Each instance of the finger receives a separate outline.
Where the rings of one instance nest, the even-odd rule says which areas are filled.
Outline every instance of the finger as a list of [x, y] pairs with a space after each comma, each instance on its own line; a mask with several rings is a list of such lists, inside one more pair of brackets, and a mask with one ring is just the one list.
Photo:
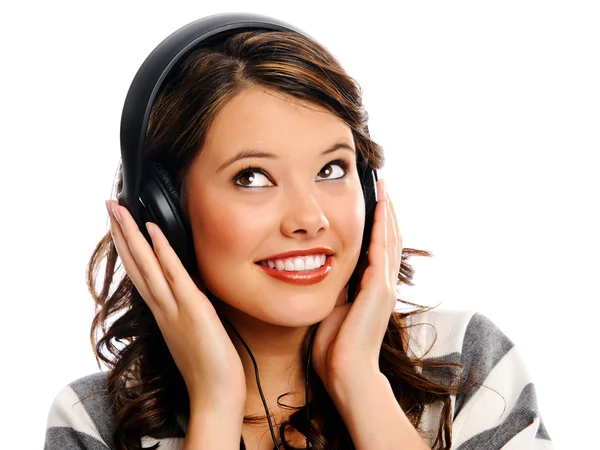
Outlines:
[[332, 342], [336, 335], [339, 331], [352, 305], [348, 303], [339, 306], [335, 306], [331, 313], [318, 324], [318, 333], [315, 335], [314, 348], [322, 348], [326, 347], [328, 343]]
[[157, 312], [158, 305], [148, 286], [138, 268], [122, 230], [120, 225], [115, 218], [111, 210], [112, 206], [111, 202], [107, 201], [106, 204], [110, 221], [110, 230], [113, 241], [126, 272], [134, 285], [153, 313]]
[[395, 303], [397, 295], [395, 294], [397, 282], [397, 275], [399, 270], [398, 241], [397, 230], [392, 209], [392, 203], [385, 185], [385, 196], [387, 215], [386, 231], [387, 237], [387, 242], [386, 251], [387, 261], [386, 270], [388, 287], [392, 292], [392, 296], [385, 295], [382, 300], [392, 307]]
[[369, 266], [378, 267], [382, 264], [386, 264], [387, 254], [387, 241], [388, 237], [387, 230], [388, 215], [385, 189], [384, 188], [384, 180], [377, 180], [377, 191], [378, 199], [374, 214], [371, 241], [369, 248]]
[[390, 245], [392, 253], [390, 268], [390, 282], [394, 289], [392, 298], [390, 299], [392, 310], [395, 308], [398, 300], [398, 292], [396, 289], [398, 285], [398, 278], [401, 266], [402, 250], [402, 238], [399, 232], [398, 221], [392, 201], [390, 197], [389, 202], [389, 214], [391, 222], [390, 226], [393, 236], [389, 240], [394, 244]]
[[402, 238], [399, 231], [398, 221], [391, 198], [388, 199], [389, 219], [389, 226], [388, 228], [390, 236], [388, 241], [392, 257], [391, 269], [393, 273], [391, 274], [395, 280], [400, 267], [402, 251]]
[[388, 200], [389, 204], [389, 215], [391, 216], [393, 224], [394, 235], [396, 236], [396, 240], [399, 245], [399, 248], [402, 249], [402, 239], [399, 228], [397, 215], [396, 214], [393, 202], [391, 198], [391, 196]]
[[129, 251], [125, 256], [128, 260], [123, 262], [129, 275], [135, 283], [138, 291], [141, 287], [144, 291], [139, 292], [152, 310], [153, 305], [156, 318], [156, 309], [162, 313], [169, 314], [176, 312], [177, 307], [175, 299], [169, 285], [166, 280], [159, 262], [154, 252], [127, 209], [118, 205], [115, 201], [110, 201], [110, 206], [114, 212], [120, 216], [120, 220], [115, 227], [121, 233]]
[[[158, 258], [165, 278], [174, 296], [176, 302], [180, 305], [193, 303], [203, 305], [209, 305], [208, 300], [198, 287], [181, 261], [179, 257], [169, 243], [167, 238], [156, 224], [147, 221], [146, 226], [153, 242], [154, 252]], [[197, 301], [200, 297], [204, 301]]]

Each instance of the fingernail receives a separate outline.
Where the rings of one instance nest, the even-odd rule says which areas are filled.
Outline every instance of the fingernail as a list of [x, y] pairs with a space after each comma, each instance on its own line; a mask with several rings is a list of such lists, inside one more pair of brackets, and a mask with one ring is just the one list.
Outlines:
[[120, 211], [119, 213], [118, 207], [113, 207], [112, 210], [114, 216], [119, 223], [119, 224], [123, 224], [121, 222], [121, 218]]
[[111, 204], [108, 199], [105, 202], [109, 215], [112, 215], [121, 225], [121, 217], [116, 207], [111, 206]]
[[150, 224], [150, 222], [146, 222], [145, 225], [148, 232], [152, 239], [153, 237], [154, 239], [154, 230], [153, 228]]

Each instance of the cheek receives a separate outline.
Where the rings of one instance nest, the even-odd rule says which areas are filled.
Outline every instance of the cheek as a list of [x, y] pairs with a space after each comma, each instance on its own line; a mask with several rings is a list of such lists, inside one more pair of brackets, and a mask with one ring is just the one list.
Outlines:
[[209, 201], [202, 201], [193, 205], [190, 217], [198, 266], [199, 270], [209, 287], [213, 282], [220, 283], [220, 278], [231, 280], [230, 274], [235, 272], [237, 267], [250, 261], [254, 250], [265, 231], [266, 225], [260, 221], [261, 217], [237, 206], [233, 207], [233, 202], [224, 201], [217, 203]]

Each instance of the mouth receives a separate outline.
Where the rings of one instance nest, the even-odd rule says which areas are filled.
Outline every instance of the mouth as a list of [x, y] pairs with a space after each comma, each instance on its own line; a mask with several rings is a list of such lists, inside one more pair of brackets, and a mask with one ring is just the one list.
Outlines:
[[308, 272], [316, 270], [325, 265], [328, 257], [332, 257], [332, 254], [320, 253], [321, 254], [316, 254], [304, 256], [296, 256], [284, 258], [262, 260], [255, 263], [268, 268], [273, 270], [291, 272]]
[[333, 255], [321, 254], [316, 254], [303, 257], [294, 257], [272, 260], [265, 260], [255, 263], [264, 272], [275, 279], [289, 283], [301, 285], [308, 285], [318, 283], [322, 281], [328, 276], [332, 269]]

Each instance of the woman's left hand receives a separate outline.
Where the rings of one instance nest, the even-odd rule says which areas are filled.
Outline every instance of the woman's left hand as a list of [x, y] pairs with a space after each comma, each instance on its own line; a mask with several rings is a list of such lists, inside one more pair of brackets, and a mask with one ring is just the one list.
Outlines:
[[397, 301], [397, 293], [396, 288], [402, 253], [402, 242], [394, 210], [382, 179], [377, 184], [378, 200], [374, 215], [372, 234], [368, 254], [368, 265], [360, 282], [358, 294], [354, 302], [335, 307], [331, 314], [320, 323], [314, 339], [312, 357], [312, 364], [330, 395], [357, 382], [366, 381], [366, 377], [379, 375], [379, 354], [388, 323]]

